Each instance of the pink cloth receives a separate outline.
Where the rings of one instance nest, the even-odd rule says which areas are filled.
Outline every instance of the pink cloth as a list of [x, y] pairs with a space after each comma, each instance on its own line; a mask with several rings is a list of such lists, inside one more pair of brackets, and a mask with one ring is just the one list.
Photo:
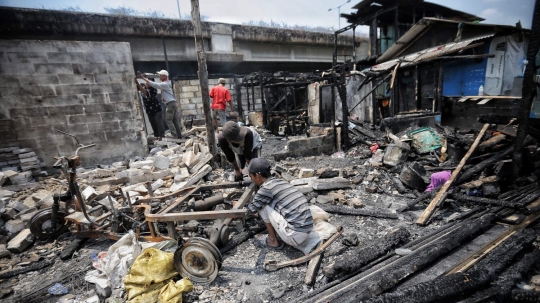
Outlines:
[[436, 188], [437, 187], [444, 184], [450, 177], [451, 175], [451, 171], [440, 171], [442, 172], [435, 173], [431, 175], [431, 182], [426, 189], [425, 192], [430, 192]]

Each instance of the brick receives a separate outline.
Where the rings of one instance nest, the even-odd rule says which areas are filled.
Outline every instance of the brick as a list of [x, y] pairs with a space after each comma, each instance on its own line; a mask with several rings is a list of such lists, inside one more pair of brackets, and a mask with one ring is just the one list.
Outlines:
[[46, 54], [49, 63], [83, 63], [85, 62], [85, 58], [83, 53], [81, 52], [47, 52]]
[[100, 114], [84, 114], [80, 115], [72, 115], [68, 116], [68, 124], [82, 124], [93, 123], [97, 123], [101, 122], [101, 118]]
[[110, 52], [97, 52], [93, 51], [95, 52], [88, 52], [84, 54], [85, 56], [85, 61], [89, 63], [113, 63], [115, 62], [117, 58], [116, 53]]
[[322, 136], [318, 136], [314, 137], [311, 137], [307, 139], [308, 143], [308, 148], [316, 148], [322, 145], [323, 145], [324, 137]]
[[30, 121], [27, 123], [25, 123], [25, 125], [29, 125], [31, 127], [35, 127], [52, 125], [59, 124], [66, 124], [67, 122], [67, 116], [57, 116], [51, 117], [47, 116], [43, 116], [41, 117], [35, 117], [31, 119], [27, 119]]
[[83, 114], [85, 113], [84, 106], [82, 105], [70, 105], [66, 106], [61, 106], [47, 107], [48, 114], [49, 116], [68, 115]]
[[58, 85], [56, 86], [56, 90], [58, 95], [65, 95], [63, 96], [82, 94], [90, 94], [91, 92], [90, 85], [88, 84], [74, 84], [70, 85]]
[[70, 74], [60, 74], [58, 75], [59, 83], [62, 84], [93, 84], [94, 82], [94, 75], [90, 74], [82, 74], [78, 75]]
[[11, 118], [26, 117], [38, 117], [46, 115], [48, 114], [47, 108], [43, 107], [35, 107], [33, 108], [25, 108], [17, 109], [19, 108], [11, 109], [9, 111]]
[[72, 65], [67, 63], [36, 63], [32, 65], [34, 65], [36, 75], [37, 74], [68, 74], [73, 72]]
[[12, 234], [16, 234], [23, 230], [25, 227], [25, 223], [21, 220], [11, 220], [6, 223], [5, 228], [8, 232]]
[[34, 240], [34, 236], [31, 232], [30, 229], [26, 229], [22, 231], [17, 235], [17, 236], [8, 242], [7, 248], [10, 252], [15, 253], [20, 253], [22, 252], [31, 245], [32, 245]]
[[46, 41], [30, 40], [26, 43], [28, 43], [28, 50], [30, 51], [43, 52], [65, 52], [66, 50], [66, 45], [64, 41], [55, 41], [57, 40], [51, 41]]
[[48, 60], [46, 54], [41, 52], [6, 52], [6, 54], [8, 62], [13, 63], [48, 63]]
[[106, 74], [107, 72], [107, 64], [89, 64], [85, 63], [77, 64], [79, 63], [75, 63], [73, 64], [72, 65], [72, 72], [75, 74]]
[[132, 119], [132, 115], [130, 111], [126, 111], [122, 112], [117, 112], [105, 113], [101, 113], [102, 121], [106, 122], [111, 121], [119, 121], [128, 120]]
[[181, 105], [188, 104], [190, 103], [189, 99], [180, 99], [180, 103]]
[[183, 86], [181, 89], [182, 92], [194, 92], [199, 91], [199, 87], [197, 86]]
[[85, 113], [89, 114], [100, 113], [111, 113], [116, 111], [116, 107], [115, 104], [93, 104], [89, 105], [84, 105]]
[[191, 98], [190, 101], [190, 103], [197, 104], [202, 104], [202, 98]]

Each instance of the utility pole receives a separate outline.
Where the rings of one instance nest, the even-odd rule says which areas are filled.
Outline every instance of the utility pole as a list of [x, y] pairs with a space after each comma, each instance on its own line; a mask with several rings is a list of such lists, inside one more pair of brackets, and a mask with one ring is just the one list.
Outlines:
[[208, 84], [208, 76], [206, 60], [204, 48], [204, 43], [202, 35], [202, 30], [200, 17], [199, 2], [198, 0], [191, 0], [191, 17], [194, 28], [198, 67], [198, 73], [202, 97], [203, 109], [203, 113], [204, 113], [208, 144], [210, 153], [214, 156], [212, 163], [214, 162], [217, 151], [214, 126], [212, 120]]
[[534, 95], [537, 89], [534, 82], [534, 76], [536, 73], [535, 58], [540, 48], [540, 0], [536, 0], [533, 13], [532, 26], [530, 34], [530, 39], [527, 54], [527, 60], [528, 62], [524, 74], [522, 90], [522, 99], [520, 103], [520, 110], [518, 114], [518, 124], [519, 124], [514, 144], [513, 157], [513, 174], [514, 180], [516, 180], [523, 166], [522, 149], [528, 130], [529, 124], [530, 112], [534, 97]]
[[178, 12], [180, 21], [182, 18], [180, 8], [179, 0], [177, 0]]

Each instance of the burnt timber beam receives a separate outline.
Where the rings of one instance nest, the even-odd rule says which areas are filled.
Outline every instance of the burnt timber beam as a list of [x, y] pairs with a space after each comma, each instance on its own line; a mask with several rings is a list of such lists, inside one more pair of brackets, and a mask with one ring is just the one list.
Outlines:
[[422, 214], [415, 223], [421, 225], [426, 225], [429, 221], [438, 206], [440, 206], [444, 201], [447, 195], [447, 191], [452, 185], [461, 171], [463, 167], [467, 162], [470, 157], [474, 152], [488, 128], [490, 124], [485, 124], [474, 142], [471, 146], [467, 153], [461, 160], [457, 168], [453, 171], [451, 176], [444, 184], [441, 189]]

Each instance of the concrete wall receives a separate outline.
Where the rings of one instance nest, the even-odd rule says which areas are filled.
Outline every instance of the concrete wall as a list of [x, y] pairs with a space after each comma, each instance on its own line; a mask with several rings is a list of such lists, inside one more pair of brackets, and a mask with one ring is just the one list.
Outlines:
[[[199, 80], [174, 80], [174, 89], [177, 100], [180, 104], [181, 111], [184, 118], [194, 116], [195, 119], [199, 119], [203, 118], [203, 111], [201, 107], [202, 103], [202, 96], [199, 84]], [[234, 78], [226, 78], [226, 86], [230, 92], [234, 107], [238, 112], [237, 101], [238, 96], [236, 94], [234, 82]], [[247, 122], [248, 109], [247, 104], [247, 92], [245, 87], [242, 87], [241, 93], [243, 113], [244, 118]], [[262, 106], [260, 88], [256, 86], [254, 94], [255, 98], [255, 111], [262, 111]], [[218, 79], [209, 79], [209, 89], [218, 84]], [[249, 88], [250, 102], [251, 106], [249, 111], [253, 111], [253, 103], [251, 91], [251, 87]], [[227, 106], [226, 112], [228, 117], [231, 109]]]
[[75, 151], [75, 140], [56, 131], [60, 130], [76, 135], [80, 142], [84, 144], [96, 143], [96, 147], [88, 149], [80, 153], [83, 164], [109, 163], [145, 153], [146, 135], [143, 130], [141, 109], [137, 99], [136, 90], [132, 78], [134, 74], [129, 43], [118, 42], [43, 41], [27, 40], [0, 40], [0, 147], [18, 146], [32, 148], [37, 154], [40, 160], [50, 167], [54, 162], [53, 157], [59, 155], [69, 155]]

